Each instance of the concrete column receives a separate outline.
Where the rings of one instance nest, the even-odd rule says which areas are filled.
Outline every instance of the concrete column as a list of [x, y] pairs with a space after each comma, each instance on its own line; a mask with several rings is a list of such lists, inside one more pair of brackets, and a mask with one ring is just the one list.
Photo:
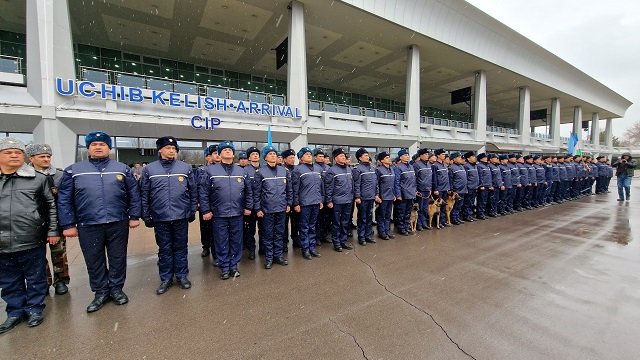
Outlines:
[[487, 110], [487, 78], [485, 70], [481, 70], [476, 72], [475, 79], [474, 92], [473, 113], [473, 117], [475, 132], [475, 140], [477, 141], [486, 142]]
[[612, 119], [611, 118], [607, 119], [606, 118], [606, 123], [604, 139], [605, 144], [608, 148], [608, 152], [613, 154], [613, 142], [612, 123]]
[[530, 146], [530, 88], [526, 86], [519, 89], [519, 109], [518, 126], [518, 130], [521, 136], [521, 141], [523, 146], [526, 147]]
[[27, 90], [41, 105], [42, 119], [34, 131], [34, 140], [38, 143], [46, 143], [52, 146], [53, 154], [53, 160], [56, 166], [63, 167], [75, 162], [76, 140], [76, 134], [58, 120], [56, 114], [56, 107], [69, 100], [55, 91], [55, 80], [57, 76], [63, 79], [75, 79], [75, 68], [73, 52], [73, 47], [67, 0], [34, 0], [26, 2], [27, 58]]
[[581, 106], [575, 106], [574, 109], [573, 130], [573, 132], [577, 134], [579, 144], [580, 142], [581, 144], [583, 139], [582, 134], [582, 110]]
[[302, 117], [302, 122], [306, 124], [308, 112], [308, 93], [307, 78], [305, 30], [304, 17], [304, 7], [303, 3], [296, 1], [292, 1], [289, 6], [289, 21], [288, 48], [287, 73], [287, 97], [288, 105], [292, 107], [298, 108]]
[[304, 133], [299, 135], [295, 139], [290, 142], [290, 147], [296, 151], [296, 152], [300, 150], [302, 148], [308, 146], [308, 136], [306, 130], [306, 125], [302, 127], [304, 127]]
[[405, 117], [408, 123], [408, 130], [409, 134], [418, 136], [420, 129], [420, 48], [416, 45], [410, 45], [407, 50], [407, 69], [406, 92]]
[[599, 133], [600, 133], [599, 118], [599, 114], [597, 113], [593, 113], [592, 115], [591, 128], [591, 142], [594, 147], [595, 151], [595, 152], [599, 152], [600, 148]]
[[560, 147], [561, 143], [560, 136], [561, 138], [560, 129], [560, 115], [561, 111], [560, 106], [560, 99], [554, 98], [552, 101], [551, 111], [550, 126], [550, 135], [552, 146], [556, 147]]

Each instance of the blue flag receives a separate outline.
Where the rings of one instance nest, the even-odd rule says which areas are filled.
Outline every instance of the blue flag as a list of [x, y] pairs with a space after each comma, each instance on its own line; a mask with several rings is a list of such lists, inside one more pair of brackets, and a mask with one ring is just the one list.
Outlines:
[[578, 144], [578, 137], [576, 133], [571, 132], [570, 135], [568, 146], [568, 153], [574, 155], [576, 155], [574, 153]]
[[272, 144], [272, 137], [270, 124], [268, 127], [267, 142], [270, 147]]

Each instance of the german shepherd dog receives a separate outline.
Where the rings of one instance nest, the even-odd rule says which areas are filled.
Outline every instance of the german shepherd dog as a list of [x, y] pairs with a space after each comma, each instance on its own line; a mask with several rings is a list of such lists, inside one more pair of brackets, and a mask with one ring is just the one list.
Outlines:
[[446, 223], [451, 226], [450, 214], [455, 205], [456, 201], [461, 200], [461, 198], [458, 193], [451, 190], [447, 191], [448, 196], [447, 197], [445, 211], [446, 209]]
[[441, 228], [439, 219], [440, 217], [440, 211], [443, 201], [441, 197], [434, 198], [432, 195], [429, 199], [428, 208], [428, 218], [427, 229], [432, 229], [433, 220], [435, 217], [437, 230]]
[[413, 202], [412, 209], [410, 215], [410, 230], [415, 233], [416, 231], [418, 219], [419, 205], [417, 202]]

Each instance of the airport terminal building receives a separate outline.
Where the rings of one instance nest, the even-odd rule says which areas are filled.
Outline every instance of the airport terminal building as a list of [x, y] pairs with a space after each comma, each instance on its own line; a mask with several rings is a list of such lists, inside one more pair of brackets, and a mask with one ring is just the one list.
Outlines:
[[[612, 146], [612, 120], [623, 117], [631, 102], [597, 81], [463, 0], [400, 0], [378, 1], [352, 0], [305, 0], [288, 2], [255, 0], [103, 0], [99, 1], [41, 0], [4, 0], [0, 18], [0, 134], [53, 145], [55, 165], [62, 167], [87, 157], [83, 134], [100, 129], [115, 137], [112, 156], [125, 163], [156, 160], [155, 138], [171, 134], [180, 140], [182, 159], [196, 165], [203, 162], [202, 148], [225, 139], [234, 141], [237, 149], [264, 145], [270, 125], [275, 145], [281, 150], [309, 145], [329, 150], [338, 146], [348, 146], [352, 154], [362, 145], [372, 152], [389, 151], [393, 154], [405, 146], [414, 152], [418, 147], [500, 152], [552, 153], [566, 151], [568, 134], [560, 134], [560, 124], [571, 123], [583, 142], [583, 150], [593, 154], [616, 155], [623, 151]], [[599, 140], [600, 120], [606, 120], [604, 143]]]

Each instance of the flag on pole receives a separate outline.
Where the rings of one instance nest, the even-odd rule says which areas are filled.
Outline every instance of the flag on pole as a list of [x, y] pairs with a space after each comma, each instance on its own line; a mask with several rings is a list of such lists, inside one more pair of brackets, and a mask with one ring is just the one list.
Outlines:
[[272, 137], [270, 125], [268, 127], [267, 142], [270, 147], [272, 144]]
[[568, 147], [568, 152], [572, 155], [582, 155], [582, 144], [580, 140], [578, 139], [578, 135], [579, 134], [571, 132]]

